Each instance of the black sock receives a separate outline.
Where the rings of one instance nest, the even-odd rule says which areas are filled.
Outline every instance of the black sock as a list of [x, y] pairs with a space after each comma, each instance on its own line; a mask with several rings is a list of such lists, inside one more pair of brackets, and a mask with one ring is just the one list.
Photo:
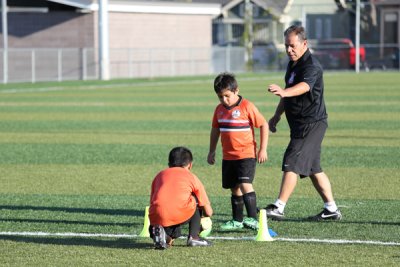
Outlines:
[[233, 195], [231, 196], [232, 214], [233, 220], [240, 222], [244, 221], [243, 220], [243, 206], [244, 204], [243, 200], [243, 196], [237, 196]]
[[246, 208], [247, 213], [248, 217], [251, 217], [257, 219], [257, 207], [256, 194], [253, 190], [253, 192], [247, 193], [243, 195], [243, 201]]
[[195, 213], [194, 214], [189, 221], [189, 235], [196, 239], [199, 237], [200, 229], [201, 231], [201, 226], [200, 222], [201, 218], [199, 209], [196, 209]]

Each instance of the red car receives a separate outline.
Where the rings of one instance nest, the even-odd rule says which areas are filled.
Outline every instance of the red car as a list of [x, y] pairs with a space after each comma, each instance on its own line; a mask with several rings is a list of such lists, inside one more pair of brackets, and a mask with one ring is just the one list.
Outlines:
[[[356, 53], [356, 49], [354, 45], [350, 39], [346, 38], [339, 38], [337, 39], [327, 39], [318, 41], [317, 45], [313, 49], [313, 53], [320, 61], [324, 68], [329, 69], [355, 69]], [[366, 66], [365, 56], [365, 48], [361, 45], [359, 49], [360, 61], [360, 66]]]

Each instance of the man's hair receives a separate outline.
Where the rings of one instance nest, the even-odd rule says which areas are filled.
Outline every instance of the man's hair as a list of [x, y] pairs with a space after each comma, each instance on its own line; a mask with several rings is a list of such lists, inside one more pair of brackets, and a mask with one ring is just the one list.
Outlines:
[[192, 152], [187, 148], [185, 147], [175, 147], [170, 151], [168, 161], [168, 166], [171, 167], [184, 167], [190, 164], [193, 160]]
[[300, 41], [304, 41], [307, 40], [306, 33], [304, 27], [297, 25], [293, 25], [291, 26], [285, 30], [284, 35], [286, 37], [290, 35], [290, 34], [294, 34], [297, 35]]
[[230, 91], [234, 92], [237, 90], [238, 86], [237, 82], [235, 78], [234, 74], [225, 72], [223, 73], [221, 73], [215, 78], [214, 83], [214, 89], [217, 94], [222, 92], [222, 91], [227, 89]]

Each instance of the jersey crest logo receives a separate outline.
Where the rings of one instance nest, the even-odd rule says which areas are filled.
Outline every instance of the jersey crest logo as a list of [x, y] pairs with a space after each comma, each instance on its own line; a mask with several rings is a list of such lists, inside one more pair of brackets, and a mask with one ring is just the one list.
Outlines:
[[240, 117], [241, 113], [240, 114], [240, 110], [234, 110], [232, 113], [232, 117], [235, 118], [235, 119]]
[[296, 73], [292, 72], [290, 77], [288, 81], [288, 84], [292, 84], [294, 81], [295, 75], [296, 77]]

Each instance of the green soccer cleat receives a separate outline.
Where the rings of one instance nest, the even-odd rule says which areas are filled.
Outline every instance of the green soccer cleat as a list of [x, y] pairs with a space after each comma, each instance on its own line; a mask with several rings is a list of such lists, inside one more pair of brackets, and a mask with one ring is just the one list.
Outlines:
[[243, 222], [244, 227], [249, 228], [254, 230], [258, 230], [259, 226], [259, 224], [257, 220], [257, 219], [250, 217], [248, 217], [244, 219]]
[[226, 231], [232, 231], [236, 230], [243, 229], [243, 226], [244, 227], [242, 222], [239, 222], [234, 220], [230, 220], [221, 225], [221, 230]]

